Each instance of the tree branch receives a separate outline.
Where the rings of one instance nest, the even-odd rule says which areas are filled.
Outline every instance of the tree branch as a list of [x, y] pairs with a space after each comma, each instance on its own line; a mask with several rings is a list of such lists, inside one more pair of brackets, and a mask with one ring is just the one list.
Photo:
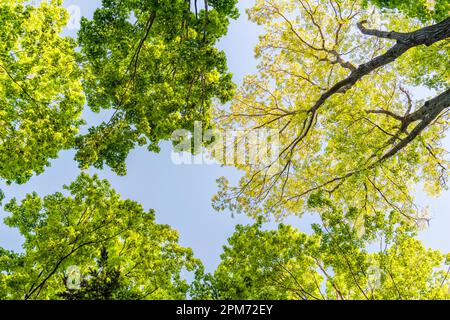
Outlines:
[[406, 117], [406, 123], [409, 124], [417, 120], [421, 120], [419, 124], [411, 131], [407, 137], [403, 139], [389, 151], [385, 155], [380, 158], [379, 162], [385, 161], [393, 156], [403, 149], [425, 130], [432, 121], [437, 118], [442, 111], [450, 106], [450, 88], [448, 90], [434, 98], [426, 102], [423, 107], [418, 110], [410, 115]]

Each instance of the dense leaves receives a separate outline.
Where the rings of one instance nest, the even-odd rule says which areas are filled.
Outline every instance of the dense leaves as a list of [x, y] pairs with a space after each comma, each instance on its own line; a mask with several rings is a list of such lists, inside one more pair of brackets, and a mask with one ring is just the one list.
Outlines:
[[75, 61], [75, 40], [59, 36], [68, 19], [67, 11], [59, 6], [61, 1], [42, 1], [39, 6], [31, 6], [27, 1], [3, 0], [0, 4], [0, 23], [2, 27], [0, 31], [0, 178], [10, 182], [25, 183], [34, 173], [41, 174], [49, 163], [49, 159], [57, 157], [58, 151], [72, 147], [80, 124], [80, 117], [84, 101], [79, 68]]
[[[311, 235], [305, 234], [290, 226], [280, 225], [277, 230], [264, 230], [260, 223], [250, 226], [238, 226], [221, 256], [222, 260], [215, 273], [206, 275], [196, 281], [192, 290], [193, 296], [198, 299], [290, 299], [310, 300], [335, 299], [342, 300], [357, 299], [450, 299], [450, 282], [449, 273], [450, 255], [444, 256], [438, 251], [427, 249], [415, 237], [415, 231], [401, 220], [399, 215], [393, 212], [386, 218], [382, 215], [366, 218], [355, 208], [345, 214], [329, 205], [322, 209], [323, 224], [315, 224]], [[318, 204], [317, 197], [310, 204], [314, 206]]]
[[[154, 223], [154, 211], [146, 211], [138, 204], [129, 200], [122, 200], [118, 194], [110, 188], [108, 182], [83, 174], [74, 182], [65, 188], [71, 195], [57, 193], [41, 198], [36, 194], [30, 194], [20, 203], [13, 199], [5, 208], [12, 215], [4, 220], [7, 225], [18, 229], [25, 239], [22, 253], [14, 253], [1, 249], [0, 254], [0, 299], [57, 299], [61, 297], [82, 299], [99, 297], [116, 299], [133, 297], [137, 299], [184, 299], [188, 287], [186, 281], [181, 278], [181, 270], [193, 271], [199, 268], [199, 261], [193, 258], [192, 251], [177, 245], [178, 234], [168, 226]], [[68, 272], [73, 267], [79, 268], [82, 291], [69, 295], [66, 291]], [[93, 291], [89, 288], [97, 282], [104, 282]], [[103, 271], [98, 271], [99, 263]]]
[[410, 17], [414, 18], [418, 18], [423, 21], [433, 20], [437, 21], [441, 21], [447, 17], [450, 11], [450, 2], [447, 0], [369, 0], [365, 0], [365, 3], [369, 2], [378, 6], [382, 8], [391, 9], [397, 9], [405, 13]]
[[90, 108], [97, 112], [103, 109], [112, 109], [114, 112], [110, 120], [90, 129], [89, 134], [79, 139], [77, 159], [82, 167], [94, 166], [101, 169], [105, 163], [119, 174], [126, 174], [125, 160], [130, 150], [137, 145], [147, 145], [149, 150], [157, 151], [160, 140], [169, 139], [175, 129], [185, 129], [192, 130], [194, 121], [202, 121], [207, 128], [210, 124], [210, 109], [214, 101], [226, 102], [231, 99], [234, 89], [230, 74], [227, 70], [225, 55], [214, 46], [227, 31], [229, 19], [237, 17], [236, 0], [210, 1], [206, 9], [201, 10], [196, 1], [176, 0], [143, 1], [129, 0], [118, 1], [104, 0], [102, 8], [96, 10], [92, 21], [83, 19], [79, 39], [82, 49], [85, 74], [84, 84]]
[[[230, 20], [238, 17], [237, 0], [104, 0], [90, 21], [83, 17], [78, 40], [60, 36], [68, 18], [60, 0], [39, 1], [37, 5], [25, 0], [1, 0], [0, 11], [0, 180], [23, 183], [43, 171], [62, 149], [76, 148], [76, 158], [81, 168], [110, 166], [117, 174], [126, 174], [125, 161], [130, 151], [139, 145], [154, 151], [178, 129], [193, 129], [195, 121], [201, 121], [204, 128], [238, 129], [247, 147], [259, 147], [246, 139], [262, 128], [276, 133], [278, 144], [271, 149], [273, 162], [235, 163], [245, 173], [238, 186], [231, 186], [225, 178], [218, 179], [221, 189], [213, 202], [215, 209], [245, 212], [258, 220], [254, 225], [237, 227], [222, 255], [222, 261], [213, 274], [207, 274], [190, 249], [179, 246], [177, 231], [155, 222], [154, 212], [131, 200], [123, 200], [106, 181], [83, 173], [62, 191], [41, 198], [34, 192], [20, 201], [13, 199], [5, 206], [7, 226], [18, 229], [24, 240], [22, 252], [0, 249], [0, 299], [59, 299], [76, 300], [159, 299], [450, 299], [450, 256], [424, 247], [415, 236], [428, 217], [414, 205], [414, 185], [421, 184], [433, 196], [447, 187], [449, 161], [441, 142], [449, 126], [450, 89], [450, 3], [446, 0], [258, 0], [248, 12], [250, 20], [266, 28], [255, 51], [260, 61], [257, 74], [248, 76], [236, 94], [224, 52], [217, 49], [218, 41], [226, 35]], [[263, 228], [266, 218], [301, 214], [314, 211], [322, 218], [309, 235], [282, 223], [276, 231]], [[85, 96], [92, 111], [101, 113], [105, 121], [78, 136]], [[232, 145], [233, 157], [248, 160], [247, 149]], [[188, 273], [196, 275], [190, 286], [185, 278]], [[231, 106], [217, 107], [233, 99]]]

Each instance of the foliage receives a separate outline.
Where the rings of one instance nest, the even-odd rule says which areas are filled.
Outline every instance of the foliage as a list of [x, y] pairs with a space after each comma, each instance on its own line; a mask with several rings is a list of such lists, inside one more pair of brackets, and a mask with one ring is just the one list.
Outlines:
[[450, 11], [450, 3], [446, 0], [371, 0], [367, 1], [364, 2], [369, 2], [378, 6], [382, 8], [393, 9], [398, 9], [407, 14], [407, 16], [414, 18], [418, 18], [423, 21], [427, 21], [431, 20], [440, 21], [444, 20], [448, 15]]
[[33, 6], [22, 0], [3, 0], [0, 5], [0, 23], [2, 27], [0, 31], [0, 177], [8, 182], [25, 183], [34, 173], [41, 174], [49, 163], [49, 158], [56, 158], [60, 150], [71, 148], [80, 123], [80, 117], [84, 101], [79, 68], [75, 61], [75, 41], [69, 38], [61, 37], [60, 34], [68, 19], [68, 13], [60, 7], [61, 1], [43, 1], [37, 6]]
[[[258, 74], [248, 76], [237, 93], [224, 53], [216, 45], [226, 35], [230, 20], [238, 18], [237, 0], [104, 0], [91, 19], [82, 18], [78, 40], [60, 36], [69, 17], [60, 0], [39, 1], [37, 5], [25, 0], [1, 0], [0, 13], [0, 180], [24, 184], [35, 174], [41, 174], [61, 150], [74, 148], [80, 168], [108, 166], [119, 175], [126, 174], [126, 157], [136, 146], [147, 146], [149, 151], [158, 152], [160, 141], [169, 139], [176, 129], [193, 129], [195, 121], [201, 121], [204, 128], [240, 129], [247, 147], [255, 140], [245, 140], [261, 128], [276, 131], [279, 143], [271, 149], [271, 162], [233, 164], [245, 173], [238, 186], [231, 186], [225, 178], [218, 179], [221, 189], [213, 201], [215, 209], [247, 213], [258, 221], [252, 226], [238, 226], [223, 251], [221, 264], [213, 274], [205, 274], [203, 266], [190, 249], [178, 245], [178, 233], [166, 225], [156, 224], [153, 210], [147, 211], [137, 202], [122, 199], [105, 180], [83, 173], [63, 191], [40, 198], [37, 193], [28, 194], [21, 202], [13, 198], [6, 206], [5, 225], [17, 229], [24, 238], [23, 251], [15, 252], [0, 248], [0, 299], [134, 300], [145, 299], [392, 299], [450, 299], [450, 256], [426, 247], [415, 237], [428, 216], [414, 204], [414, 186], [421, 183], [430, 195], [437, 195], [447, 187], [449, 161], [441, 143], [449, 125], [450, 88], [450, 2], [446, 0], [258, 0], [248, 12], [250, 20], [266, 28], [255, 51], [259, 59]], [[316, 212], [322, 220], [307, 234], [281, 223], [277, 230], [266, 230], [263, 223], [272, 216], [278, 219], [307, 212]], [[85, 97], [91, 110], [106, 116], [101, 125], [90, 127], [86, 134], [78, 134]], [[246, 149], [232, 145], [235, 158], [247, 159]], [[192, 285], [187, 284], [186, 273], [196, 274]], [[424, 100], [418, 92], [430, 92]], [[0, 189], [0, 204], [5, 196]]]
[[[353, 299], [450, 299], [450, 282], [449, 273], [450, 255], [444, 256], [438, 251], [425, 248], [420, 241], [414, 238], [416, 232], [393, 211], [388, 218], [381, 214], [371, 217], [365, 217], [357, 210], [353, 208], [345, 214], [328, 204], [322, 211], [323, 224], [315, 224], [311, 235], [303, 233], [293, 227], [281, 224], [277, 230], [263, 230], [261, 223], [250, 226], [238, 226], [221, 256], [221, 263], [213, 275], [209, 274], [197, 279], [192, 288], [192, 295], [198, 299], [296, 299], [307, 300], [336, 299], [342, 300]], [[317, 195], [315, 200], [309, 204], [317, 206]]]
[[[449, 41], [433, 40], [425, 46], [411, 40], [428, 31], [419, 21], [391, 12], [367, 12], [358, 1], [292, 0], [281, 1], [259, 0], [249, 12], [250, 20], [266, 28], [255, 51], [260, 60], [257, 75], [248, 75], [230, 107], [218, 112], [221, 128], [246, 131], [242, 139], [247, 139], [254, 130], [264, 128], [278, 131], [279, 142], [269, 162], [256, 166], [250, 163], [234, 164], [246, 174], [237, 186], [232, 186], [224, 179], [218, 180], [221, 190], [214, 199], [215, 208], [221, 210], [227, 208], [254, 216], [281, 219], [288, 215], [302, 215], [306, 210], [306, 203], [311, 194], [317, 191], [328, 193], [334, 202], [344, 206], [360, 208], [367, 215], [395, 210], [411, 221], [423, 218], [425, 213], [416, 208], [412, 194], [415, 186], [421, 183], [429, 194], [436, 195], [446, 188], [448, 163], [445, 149], [440, 145], [448, 127], [449, 83]], [[447, 90], [438, 96], [425, 102], [414, 94], [418, 89], [415, 85], [426, 85], [432, 90]], [[444, 24], [434, 27], [448, 33], [448, 18]]]
[[[2, 250], [0, 254], [0, 294], [2, 299], [57, 299], [65, 290], [64, 278], [69, 267], [77, 266], [83, 276], [95, 272], [97, 276], [87, 282], [79, 298], [93, 298], [97, 293], [90, 291], [90, 286], [118, 272], [117, 278], [110, 281], [119, 281], [121, 292], [112, 292], [114, 298], [129, 296], [148, 299], [183, 299], [189, 285], [180, 277], [183, 270], [194, 271], [200, 267], [199, 261], [193, 258], [192, 251], [177, 245], [178, 234], [168, 226], [155, 224], [153, 211], [146, 212], [139, 204], [129, 200], [122, 200], [106, 181], [102, 181], [97, 178], [82, 174], [75, 182], [64, 188], [71, 194], [67, 196], [57, 193], [41, 198], [35, 193], [27, 195], [20, 204], [14, 199], [4, 207], [12, 215], [4, 220], [7, 225], [18, 229], [25, 239], [22, 253], [15, 253]], [[108, 282], [97, 288], [100, 296], [103, 288], [108, 286]], [[99, 264], [104, 268], [102, 272], [92, 270]]]
[[213, 101], [217, 100], [223, 103], [231, 99], [235, 89], [227, 70], [225, 54], [214, 46], [226, 32], [230, 18], [237, 18], [236, 0], [209, 1], [208, 10], [200, 10], [195, 0], [195, 10], [191, 7], [191, 1], [181, 0], [140, 1], [132, 0], [105, 0], [102, 7], [95, 12], [93, 20], [83, 19], [79, 39], [83, 54], [84, 86], [90, 108], [97, 112], [103, 109], [112, 109], [114, 112], [110, 120], [90, 129], [88, 134], [78, 138], [76, 158], [83, 168], [93, 165], [100, 169], [105, 164], [121, 175], [126, 173], [125, 160], [131, 149], [138, 145], [147, 145], [150, 151], [157, 151], [160, 140], [169, 139], [176, 129], [192, 129], [195, 121], [202, 121], [206, 127], [210, 126], [210, 111]]

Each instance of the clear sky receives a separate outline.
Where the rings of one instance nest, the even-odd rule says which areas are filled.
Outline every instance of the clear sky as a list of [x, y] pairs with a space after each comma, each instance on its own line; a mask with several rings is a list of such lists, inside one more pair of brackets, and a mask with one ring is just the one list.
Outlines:
[[[171, 159], [171, 143], [162, 143], [162, 151], [158, 154], [151, 154], [143, 148], [134, 150], [127, 160], [128, 174], [121, 178], [107, 169], [101, 171], [89, 170], [90, 173], [97, 173], [101, 178], [108, 179], [112, 185], [122, 196], [139, 202], [147, 209], [156, 209], [157, 222], [168, 224], [180, 232], [180, 244], [193, 248], [195, 255], [202, 260], [208, 271], [213, 271], [219, 262], [222, 247], [233, 232], [235, 224], [247, 224], [253, 221], [239, 214], [233, 218], [229, 212], [215, 212], [211, 206], [211, 199], [217, 190], [216, 181], [218, 177], [225, 176], [233, 182], [237, 181], [240, 175], [235, 169], [206, 165], [174, 165]], [[253, 49], [258, 40], [259, 28], [248, 21], [244, 9], [252, 4], [252, 0], [241, 0], [239, 6], [241, 13], [240, 20], [232, 22], [228, 35], [219, 45], [227, 54], [230, 68], [238, 85], [246, 74], [255, 72], [257, 63], [254, 58]], [[6, 201], [12, 197], [23, 198], [26, 193], [36, 191], [42, 196], [61, 190], [62, 185], [71, 183], [80, 172], [73, 160], [74, 151], [64, 151], [41, 176], [33, 177], [28, 184], [6, 186], [0, 181], [0, 185], [7, 197]], [[417, 198], [419, 205], [428, 205], [433, 219], [429, 228], [419, 236], [427, 246], [450, 253], [450, 192], [444, 192], [439, 199], [430, 199], [419, 191]], [[0, 223], [0, 246], [9, 249], [20, 250], [22, 241], [17, 231], [9, 228]], [[82, 15], [89, 18], [100, 1], [88, 0], [65, 0], [65, 6], [77, 5], [81, 10]], [[307, 232], [314, 217], [308, 216], [302, 219], [290, 218], [284, 223], [290, 223]], [[99, 121], [103, 115], [96, 115], [86, 110], [85, 117], [91, 125]], [[76, 34], [76, 29], [66, 31], [72, 35]], [[446, 139], [446, 146], [450, 148], [450, 140]], [[0, 211], [1, 220], [7, 215]], [[273, 223], [267, 227], [274, 227]]]

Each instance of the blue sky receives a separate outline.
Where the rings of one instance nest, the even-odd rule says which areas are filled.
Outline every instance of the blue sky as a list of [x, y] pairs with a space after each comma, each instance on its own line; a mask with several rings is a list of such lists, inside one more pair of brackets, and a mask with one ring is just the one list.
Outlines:
[[[239, 214], [233, 218], [229, 212], [215, 212], [211, 206], [211, 199], [217, 190], [216, 181], [218, 177], [225, 176], [236, 183], [240, 175], [235, 169], [208, 165], [174, 165], [171, 160], [171, 143], [162, 143], [162, 151], [158, 154], [149, 153], [145, 148], [134, 150], [127, 160], [128, 174], [121, 178], [107, 169], [101, 171], [89, 170], [90, 173], [97, 173], [101, 178], [108, 179], [112, 185], [122, 196], [139, 202], [147, 209], [156, 209], [157, 222], [168, 224], [180, 232], [180, 244], [193, 248], [195, 255], [203, 261], [208, 271], [213, 271], [219, 262], [222, 247], [233, 232], [235, 224], [245, 224], [253, 222], [248, 218]], [[233, 21], [228, 34], [220, 43], [220, 47], [227, 53], [230, 69], [234, 74], [236, 83], [240, 83], [245, 75], [256, 71], [256, 62], [252, 51], [258, 40], [259, 28], [248, 21], [244, 9], [254, 2], [247, 0], [240, 2], [241, 16], [238, 21]], [[22, 199], [26, 193], [36, 191], [42, 196], [61, 190], [62, 185], [71, 183], [80, 172], [73, 160], [74, 151], [64, 151], [41, 176], [34, 177], [25, 185], [0, 186], [4, 191], [8, 199], [15, 197]], [[419, 235], [427, 246], [450, 253], [450, 192], [445, 192], [437, 199], [429, 198], [419, 191], [416, 199], [420, 205], [428, 205], [433, 219], [429, 228]], [[8, 249], [21, 250], [21, 238], [17, 231], [9, 228], [0, 223], [0, 246]], [[99, 1], [87, 0], [72, 1], [64, 1], [65, 6], [78, 5], [83, 16], [90, 18]], [[314, 217], [307, 216], [301, 219], [291, 218], [284, 222], [292, 224], [307, 232]], [[103, 116], [94, 114], [86, 110], [85, 117], [90, 124], [96, 123]], [[7, 214], [0, 211], [0, 220]], [[68, 30], [68, 34], [75, 34], [76, 30]], [[447, 138], [445, 145], [450, 147], [450, 140]]]

